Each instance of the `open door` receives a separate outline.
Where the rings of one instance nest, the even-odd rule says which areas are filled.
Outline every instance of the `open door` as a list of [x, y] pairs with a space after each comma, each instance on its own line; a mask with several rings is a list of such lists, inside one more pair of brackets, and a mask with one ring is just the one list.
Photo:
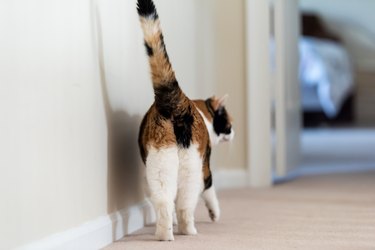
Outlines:
[[275, 54], [275, 70], [275, 106], [276, 156], [276, 160], [275, 164], [277, 177], [286, 177], [290, 172], [298, 167], [300, 159], [300, 140], [301, 120], [299, 70], [299, 46], [300, 26], [299, 9], [298, 0], [274, 0]]

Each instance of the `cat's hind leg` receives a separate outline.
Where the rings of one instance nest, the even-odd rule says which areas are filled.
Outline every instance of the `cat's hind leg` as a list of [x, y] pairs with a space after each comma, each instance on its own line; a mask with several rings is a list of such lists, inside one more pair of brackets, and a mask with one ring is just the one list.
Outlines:
[[173, 224], [174, 202], [177, 190], [177, 179], [179, 163], [177, 147], [170, 147], [172, 148], [155, 149], [151, 148], [148, 152], [148, 155], [146, 163], [146, 173], [150, 194], [150, 198], [155, 210], [157, 219], [156, 224], [156, 232], [155, 234], [157, 239], [163, 241], [174, 241], [173, 230]]
[[200, 194], [203, 188], [202, 181], [203, 172], [202, 171], [202, 159], [196, 146], [192, 145], [189, 149], [180, 149], [179, 153], [179, 157], [180, 163], [178, 175], [178, 187], [176, 205], [176, 210], [177, 214], [178, 224], [179, 233], [186, 235], [194, 235], [198, 233], [195, 227], [194, 214]]

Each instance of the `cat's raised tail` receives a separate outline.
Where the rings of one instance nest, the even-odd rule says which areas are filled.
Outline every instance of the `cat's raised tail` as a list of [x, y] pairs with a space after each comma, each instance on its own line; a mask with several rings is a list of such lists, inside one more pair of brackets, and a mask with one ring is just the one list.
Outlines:
[[181, 107], [180, 103], [186, 98], [180, 88], [175, 76], [175, 74], [171, 64], [167, 53], [161, 28], [158, 13], [152, 0], [138, 0], [137, 4], [137, 8], [141, 23], [142, 28], [144, 35], [144, 42], [149, 60], [151, 70], [153, 86], [155, 94], [155, 104], [158, 111], [167, 118], [181, 114], [181, 110], [177, 107]]

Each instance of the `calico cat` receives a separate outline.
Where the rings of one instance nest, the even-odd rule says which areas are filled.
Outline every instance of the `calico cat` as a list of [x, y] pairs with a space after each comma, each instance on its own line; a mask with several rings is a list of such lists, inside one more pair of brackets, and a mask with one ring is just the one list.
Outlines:
[[232, 141], [234, 134], [230, 118], [224, 106], [225, 97], [219, 99], [214, 97], [209, 99], [192, 101], [183, 93], [177, 81], [167, 53], [157, 11], [152, 0], [138, 0], [137, 8], [144, 35], [144, 43], [149, 60], [155, 97], [154, 103], [145, 115], [140, 128], [139, 145], [142, 159], [146, 166], [146, 179], [149, 187], [150, 197], [156, 212], [157, 219], [155, 235], [159, 241], [174, 241], [173, 230], [173, 214], [176, 210], [179, 233], [186, 235], [193, 235], [197, 234], [194, 221], [194, 213], [200, 194], [202, 196], [209, 211], [210, 218], [214, 221], [218, 221], [220, 214], [219, 204], [212, 181], [210, 166], [211, 145], [224, 141]]

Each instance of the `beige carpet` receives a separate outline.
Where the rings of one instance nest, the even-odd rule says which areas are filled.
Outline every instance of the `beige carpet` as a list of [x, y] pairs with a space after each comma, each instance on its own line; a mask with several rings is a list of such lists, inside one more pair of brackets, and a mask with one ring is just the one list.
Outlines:
[[375, 249], [375, 172], [345, 175], [314, 176], [306, 177], [277, 186], [271, 189], [261, 190], [251, 189], [221, 192], [220, 197], [223, 216], [218, 224], [210, 223], [204, 207], [200, 204], [197, 213], [197, 228], [199, 232], [199, 236], [177, 236], [174, 242], [156, 242], [153, 237], [154, 227], [148, 227], [109, 246], [107, 250], [129, 249], [133, 250], [144, 249], [176, 250], [183, 249], [189, 250], [198, 249], [206, 250], [233, 249], [280, 249], [349, 250]]

